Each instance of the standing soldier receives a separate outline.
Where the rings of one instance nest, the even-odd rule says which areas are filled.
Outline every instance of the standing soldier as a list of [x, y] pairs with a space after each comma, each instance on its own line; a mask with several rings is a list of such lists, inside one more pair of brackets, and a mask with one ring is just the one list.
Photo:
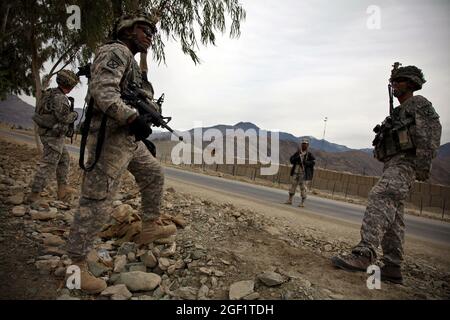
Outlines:
[[40, 200], [40, 194], [47, 185], [49, 177], [56, 173], [57, 183], [58, 188], [57, 193], [58, 199], [66, 202], [75, 191], [73, 188], [69, 187], [67, 182], [70, 162], [70, 158], [67, 150], [64, 144], [65, 137], [73, 134], [72, 128], [74, 123], [78, 116], [66, 95], [78, 84], [79, 80], [75, 73], [69, 70], [63, 70], [58, 72], [56, 80], [58, 87], [49, 89], [43, 92], [40, 103], [33, 118], [38, 126], [38, 133], [43, 146], [43, 156], [31, 186], [31, 192], [28, 197], [28, 202], [32, 203]]
[[[92, 117], [89, 131], [90, 141], [88, 145], [89, 156], [88, 163], [92, 170], [86, 170], [83, 177], [79, 211], [75, 214], [68, 241], [68, 251], [72, 260], [81, 270], [81, 290], [90, 293], [99, 293], [107, 287], [105, 281], [89, 273], [85, 258], [102, 226], [108, 221], [112, 200], [122, 174], [127, 170], [133, 175], [140, 189], [142, 206], [142, 229], [135, 240], [138, 244], [148, 244], [155, 240], [169, 237], [177, 232], [174, 224], [165, 225], [160, 218], [160, 206], [163, 189], [164, 177], [162, 168], [159, 163], [150, 153], [143, 142], [150, 134], [151, 130], [144, 117], [139, 114], [136, 108], [125, 103], [121, 95], [131, 82], [148, 94], [148, 102], [152, 104], [153, 92], [152, 86], [144, 78], [134, 57], [139, 52], [147, 52], [156, 31], [156, 20], [146, 14], [124, 15], [116, 24], [114, 32], [115, 40], [99, 48], [91, 68], [91, 75], [88, 91], [89, 108], [92, 108]], [[99, 155], [96, 145], [100, 143], [104, 141]], [[103, 134], [103, 139], [92, 139]]]
[[[361, 242], [353, 248], [350, 255], [332, 257], [332, 262], [335, 266], [348, 271], [366, 271], [368, 267], [376, 261], [376, 250], [381, 243], [383, 253], [383, 265], [381, 269], [381, 279], [397, 283], [402, 283], [401, 264], [403, 260], [404, 225], [404, 203], [415, 180], [424, 181], [428, 179], [430, 174], [432, 161], [440, 144], [441, 133], [442, 129], [438, 115], [432, 105], [427, 99], [420, 95], [414, 96], [414, 91], [420, 90], [425, 81], [422, 71], [414, 66], [401, 67], [396, 63], [392, 72], [390, 80], [391, 114], [382, 124], [374, 129], [377, 134], [373, 143], [375, 147], [374, 152], [376, 158], [384, 163], [383, 173], [378, 183], [374, 186], [369, 194], [368, 203], [363, 220], [361, 230]], [[392, 93], [398, 100], [400, 105], [393, 110]]]
[[290, 157], [290, 161], [293, 166], [290, 174], [293, 180], [291, 187], [289, 191], [289, 197], [285, 204], [292, 204], [293, 198], [295, 194], [297, 187], [300, 186], [301, 200], [299, 207], [304, 207], [304, 203], [307, 197], [306, 182], [312, 180], [314, 167], [315, 163], [315, 158], [309, 150], [309, 142], [307, 139], [303, 139], [301, 145], [296, 153], [295, 153]]

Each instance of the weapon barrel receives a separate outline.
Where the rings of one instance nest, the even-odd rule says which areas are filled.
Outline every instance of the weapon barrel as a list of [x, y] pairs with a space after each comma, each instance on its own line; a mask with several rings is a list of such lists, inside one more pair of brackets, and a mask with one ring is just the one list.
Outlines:
[[392, 117], [393, 113], [393, 108], [394, 110], [393, 103], [393, 92], [391, 84], [388, 85], [389, 99], [389, 113]]

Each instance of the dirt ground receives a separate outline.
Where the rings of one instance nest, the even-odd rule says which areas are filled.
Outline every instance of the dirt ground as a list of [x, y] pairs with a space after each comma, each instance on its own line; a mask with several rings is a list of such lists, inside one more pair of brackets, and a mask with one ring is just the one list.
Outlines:
[[[196, 288], [207, 284], [210, 290], [207, 299], [227, 299], [230, 286], [237, 281], [254, 280], [258, 299], [450, 299], [450, 248], [410, 237], [406, 237], [404, 273], [405, 285], [395, 285], [383, 282], [380, 290], [369, 290], [366, 285], [367, 273], [350, 273], [332, 268], [329, 258], [337, 253], [346, 252], [359, 240], [359, 225], [336, 220], [280, 204], [259, 203], [249, 199], [230, 194], [205, 189], [198, 185], [182, 183], [174, 179], [166, 179], [166, 190], [163, 203], [163, 212], [182, 213], [189, 224], [185, 229], [180, 229], [177, 238], [177, 257], [186, 261], [186, 268], [174, 275], [163, 274], [173, 287], [159, 298], [181, 298], [173, 292], [184, 286]], [[11, 214], [13, 206], [8, 199], [20, 192], [28, 192], [28, 187], [38, 160], [36, 150], [24, 144], [7, 142], [1, 137], [0, 188], [0, 299], [53, 299], [61, 295], [62, 281], [50, 273], [43, 273], [35, 267], [36, 258], [48, 253], [37, 239], [42, 228], [56, 227], [66, 231], [70, 225], [61, 218], [43, 222], [32, 221], [28, 214], [18, 217]], [[260, 273], [273, 270], [287, 279], [283, 284], [271, 287], [263, 285], [257, 278]], [[136, 188], [128, 175], [122, 187], [124, 193], [136, 193]], [[74, 169], [69, 180], [74, 187], [78, 187], [80, 182], [80, 172]], [[221, 274], [216, 281], [212, 275], [205, 275], [204, 268], [216, 268]], [[192, 249], [205, 251], [198, 260], [191, 261]], [[75, 202], [70, 209], [58, 210], [58, 216], [77, 210]], [[48, 196], [52, 197], [54, 193], [54, 184], [48, 189]], [[77, 295], [81, 299], [92, 299], [97, 297]], [[130, 199], [130, 205], [136, 203], [140, 199]], [[139, 299], [139, 294], [133, 294], [133, 299]], [[155, 296], [155, 292], [146, 293]]]

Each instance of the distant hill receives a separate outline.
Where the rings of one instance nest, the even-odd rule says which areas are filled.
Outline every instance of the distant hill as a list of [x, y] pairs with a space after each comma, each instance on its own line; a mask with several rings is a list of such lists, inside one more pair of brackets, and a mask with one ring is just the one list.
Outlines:
[[[357, 150], [341, 145], [324, 140], [317, 139], [313, 137], [298, 137], [286, 132], [280, 132], [280, 163], [285, 164], [289, 164], [289, 157], [297, 150], [298, 143], [301, 139], [306, 138], [310, 140], [310, 147], [317, 159], [317, 166], [324, 168], [339, 171], [345, 171], [357, 174], [377, 176], [381, 175], [382, 171], [382, 164], [373, 158], [372, 151], [370, 148]], [[31, 119], [35, 107], [23, 101], [16, 96], [11, 95], [5, 100], [0, 102], [0, 121], [6, 123], [12, 124], [26, 128], [33, 128], [33, 123]], [[437, 156], [433, 163], [432, 175], [430, 181], [436, 183], [450, 185], [450, 143], [446, 143], [439, 148]], [[202, 129], [205, 130], [211, 128], [217, 129], [225, 135], [227, 129], [241, 129], [245, 131], [253, 128], [257, 133], [260, 128], [256, 125], [250, 122], [240, 122], [234, 125], [226, 125], [222, 124]], [[160, 132], [156, 131], [150, 137], [151, 140], [170, 140], [170, 133], [166, 132]], [[248, 146], [247, 142], [246, 155], [250, 147], [256, 150], [257, 146]], [[211, 142], [204, 142], [203, 147], [205, 148]], [[81, 117], [82, 109], [76, 109]], [[193, 134], [194, 128], [188, 131]]]
[[[34, 127], [34, 123], [32, 120], [32, 115], [33, 117], [35, 107], [25, 102], [18, 97], [14, 95], [9, 95], [6, 100], [0, 101], [0, 121], [4, 123], [12, 124], [26, 128], [30, 128]], [[79, 119], [77, 119], [77, 123], [81, 120], [82, 110], [77, 108], [75, 110], [79, 115]]]
[[[310, 148], [317, 160], [316, 162], [318, 167], [338, 171], [348, 172], [361, 175], [378, 176], [382, 175], [383, 164], [373, 157], [373, 149], [368, 148], [357, 150], [326, 141], [322, 144], [322, 141], [311, 137], [307, 137], [310, 141]], [[450, 142], [441, 146], [438, 151], [438, 156], [433, 162], [433, 168], [430, 182], [439, 184], [450, 185]], [[304, 137], [296, 137], [291, 134], [280, 132], [280, 140], [279, 144], [280, 156], [279, 160], [281, 164], [289, 164], [289, 158], [298, 149], [298, 141]], [[227, 129], [242, 129], [246, 131], [253, 128], [256, 132], [261, 128], [249, 122], [240, 122], [235, 125], [217, 125], [201, 129], [205, 130], [212, 128], [217, 129], [228, 139], [225, 135]], [[166, 132], [156, 132], [150, 136], [150, 140], [160, 140], [164, 141], [170, 139], [170, 133]], [[246, 141], [246, 156], [247, 158], [250, 150], [257, 150], [257, 146], [251, 145]], [[212, 142], [203, 142], [202, 146], [205, 148]], [[194, 129], [187, 131], [193, 136]], [[226, 145], [224, 142], [224, 152], [226, 152]], [[235, 155], [237, 154], [235, 146]], [[326, 147], [322, 149], [322, 145]]]
[[438, 157], [449, 157], [450, 155], [450, 143], [448, 143], [441, 145], [441, 146], [438, 150], [437, 158]]
[[25, 128], [29, 128], [33, 127], [33, 122], [31, 118], [34, 113], [34, 106], [31, 105], [25, 102], [14, 95], [9, 95], [6, 100], [0, 102], [0, 121], [5, 123], [12, 124]]
[[[343, 152], [353, 150], [345, 146], [329, 142], [325, 140], [320, 140], [310, 136], [303, 136], [297, 137], [289, 133], [285, 132], [279, 132], [279, 136], [280, 140], [289, 141], [296, 143], [305, 138], [309, 140], [311, 148], [312, 148], [329, 152]], [[250, 122], [240, 122], [234, 125], [217, 125], [210, 127], [206, 127], [202, 129], [205, 130], [212, 128], [219, 130], [225, 135], [227, 129], [241, 129], [245, 131], [252, 129], [257, 131], [261, 129], [261, 128], [254, 124]], [[191, 128], [190, 132], [192, 133], [195, 130]]]

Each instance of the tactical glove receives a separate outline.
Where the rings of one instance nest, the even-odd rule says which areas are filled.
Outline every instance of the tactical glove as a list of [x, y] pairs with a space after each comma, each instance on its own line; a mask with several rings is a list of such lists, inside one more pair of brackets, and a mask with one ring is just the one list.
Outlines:
[[147, 138], [152, 132], [151, 128], [150, 127], [143, 116], [139, 116], [129, 125], [130, 129], [130, 132], [135, 136], [136, 140], [137, 141], [141, 141]]
[[422, 182], [428, 180], [430, 176], [430, 174], [429, 170], [419, 170], [417, 171], [416, 172], [416, 178], [417, 180]]
[[431, 164], [431, 159], [424, 158], [420, 158], [416, 160], [416, 179], [419, 181], [425, 181], [430, 178]]
[[74, 111], [72, 112], [70, 112], [67, 118], [67, 122], [70, 124], [74, 123], [77, 119], [78, 117], [78, 113]]

